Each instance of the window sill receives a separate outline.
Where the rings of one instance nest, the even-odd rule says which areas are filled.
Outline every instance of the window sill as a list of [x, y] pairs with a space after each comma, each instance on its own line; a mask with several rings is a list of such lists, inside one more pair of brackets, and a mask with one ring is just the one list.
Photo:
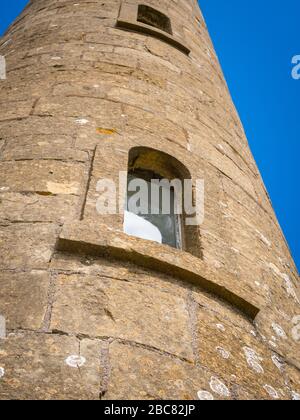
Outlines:
[[57, 243], [57, 250], [62, 252], [75, 253], [104, 257], [131, 262], [139, 266], [172, 276], [186, 282], [192, 283], [199, 286], [204, 290], [226, 301], [249, 317], [254, 320], [260, 311], [259, 304], [251, 299], [254, 297], [244, 296], [245, 292], [242, 290], [233, 290], [234, 283], [230, 277], [226, 278], [217, 271], [212, 269], [204, 262], [188, 253], [149, 241], [135, 238], [120, 232], [109, 229], [104, 225], [98, 226], [96, 231], [94, 223], [84, 222], [71, 223], [65, 225]]

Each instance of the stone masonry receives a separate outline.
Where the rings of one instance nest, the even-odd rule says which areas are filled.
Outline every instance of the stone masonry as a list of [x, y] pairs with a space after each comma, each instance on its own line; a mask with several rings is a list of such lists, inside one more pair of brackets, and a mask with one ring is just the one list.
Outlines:
[[[196, 0], [32, 0], [0, 41], [0, 54], [6, 58], [7, 78], [0, 81], [0, 317], [6, 321], [6, 335], [0, 339], [0, 399], [169, 399], [300, 400], [300, 300], [299, 277], [246, 139], [242, 126], [231, 99], [207, 30]], [[104, 217], [96, 212], [97, 182], [100, 178], [117, 179], [119, 171], [127, 171], [129, 150], [141, 146], [161, 151], [175, 158], [189, 169], [192, 179], [205, 179], [205, 219], [195, 235], [196, 252], [183, 251], [124, 235], [122, 227], [123, 215]], [[137, 19], [140, 4], [158, 11], [165, 17], [155, 21], [152, 15]]]

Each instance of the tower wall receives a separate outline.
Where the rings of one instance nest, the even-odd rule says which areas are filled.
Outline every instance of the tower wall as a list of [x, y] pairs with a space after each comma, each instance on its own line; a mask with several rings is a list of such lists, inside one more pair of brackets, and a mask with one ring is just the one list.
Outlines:
[[[299, 352], [299, 278], [231, 99], [201, 13], [195, 0], [148, 0], [141, 3], [159, 10], [171, 19], [172, 36], [133, 21], [139, 2], [134, 0], [81, 0], [77, 3], [67, 0], [33, 0], [1, 40], [0, 53], [6, 57], [8, 78], [0, 83], [0, 285], [0, 315], [6, 319], [7, 335], [0, 342], [0, 399], [77, 399], [300, 399]], [[119, 171], [127, 172], [129, 150], [138, 146], [149, 147], [166, 153], [185, 165], [194, 180], [205, 179], [205, 217], [193, 240], [195, 247], [191, 253], [127, 236], [122, 232], [123, 214], [103, 217], [96, 212], [97, 181], [103, 177], [118, 181]]]

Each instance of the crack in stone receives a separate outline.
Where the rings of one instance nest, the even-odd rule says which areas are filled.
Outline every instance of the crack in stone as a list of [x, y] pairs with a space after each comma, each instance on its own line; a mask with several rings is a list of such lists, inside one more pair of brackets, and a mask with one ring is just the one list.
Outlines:
[[90, 186], [92, 178], [96, 153], [97, 148], [95, 147], [93, 151], [92, 157], [90, 162], [89, 164], [89, 168], [87, 176], [86, 187], [82, 204], [81, 208], [80, 219], [81, 220], [85, 219], [84, 218], [84, 214], [88, 196], [88, 194], [90, 190]]
[[56, 283], [56, 276], [51, 273], [50, 272], [49, 286], [48, 290], [47, 303], [47, 307], [42, 325], [41, 330], [42, 332], [46, 332], [50, 330], [52, 314], [54, 302]]

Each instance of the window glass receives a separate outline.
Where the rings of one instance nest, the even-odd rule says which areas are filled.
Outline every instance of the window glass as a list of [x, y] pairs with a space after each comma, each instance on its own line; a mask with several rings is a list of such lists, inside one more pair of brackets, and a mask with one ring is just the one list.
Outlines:
[[176, 195], [174, 189], [167, 186], [160, 186], [159, 188], [153, 184], [152, 179], [160, 181], [160, 177], [151, 178], [151, 173], [144, 172], [140, 174], [129, 174], [128, 178], [127, 199], [124, 226], [124, 230], [127, 234], [141, 238], [150, 240], [171, 246], [177, 248], [181, 248], [181, 220], [179, 215], [175, 214], [176, 204]]

